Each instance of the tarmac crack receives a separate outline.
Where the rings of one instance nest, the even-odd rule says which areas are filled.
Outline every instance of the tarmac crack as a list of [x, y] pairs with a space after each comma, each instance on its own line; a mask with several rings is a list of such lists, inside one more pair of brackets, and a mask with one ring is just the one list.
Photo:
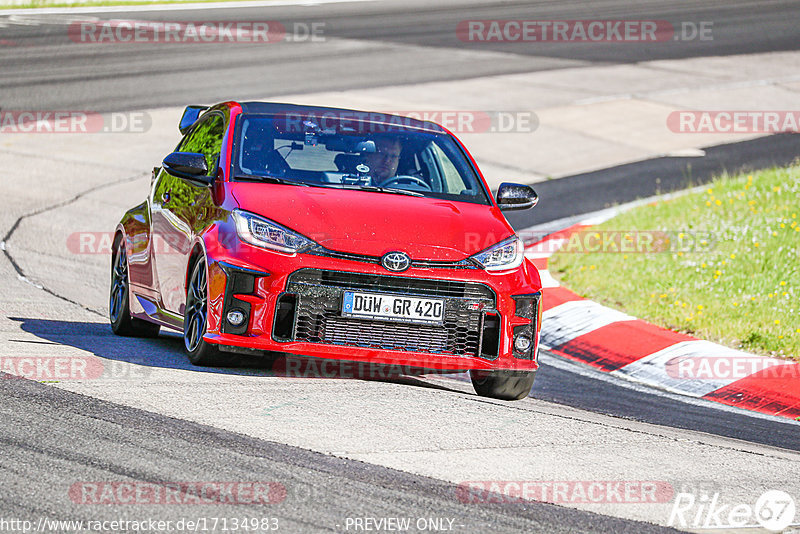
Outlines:
[[146, 172], [138, 174], [115, 181], [101, 184], [85, 190], [70, 198], [24, 214], [17, 218], [0, 242], [0, 249], [16, 272], [20, 280], [59, 299], [79, 307], [98, 316], [104, 317], [104, 314], [58, 293], [53, 290], [30, 279], [22, 267], [12, 255], [10, 250], [10, 241], [23, 220], [72, 204], [90, 194], [103, 189], [140, 179], [146, 176]]

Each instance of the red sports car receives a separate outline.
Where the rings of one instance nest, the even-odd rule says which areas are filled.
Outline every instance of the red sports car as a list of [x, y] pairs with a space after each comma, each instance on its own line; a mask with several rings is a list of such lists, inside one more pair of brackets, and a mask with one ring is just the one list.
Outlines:
[[523, 244], [500, 211], [534, 207], [537, 194], [526, 185], [501, 184], [494, 199], [470, 154], [455, 136], [437, 124], [396, 116], [339, 109], [252, 102], [227, 102], [212, 107], [188, 106], [180, 122], [181, 142], [154, 172], [147, 200], [127, 212], [115, 230], [109, 316], [115, 334], [154, 336], [162, 326], [182, 331], [189, 359], [196, 365], [221, 365], [227, 353], [279, 354], [446, 372], [469, 371], [477, 394], [502, 399], [522, 399], [530, 393], [536, 369], [541, 317], [541, 281], [536, 269], [524, 256]]

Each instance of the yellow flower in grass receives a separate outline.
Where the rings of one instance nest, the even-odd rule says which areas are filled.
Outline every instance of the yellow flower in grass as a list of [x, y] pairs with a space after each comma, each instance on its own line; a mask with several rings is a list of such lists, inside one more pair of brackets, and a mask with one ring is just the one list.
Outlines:
[[730, 257], [731, 259], [735, 259], [736, 258], [736, 254], [732, 254], [734, 253], [730, 254]]
[[720, 205], [722, 204], [721, 200], [717, 199], [715, 202], [715, 204], [719, 206]]
[[781, 281], [779, 285], [784, 286], [786, 285], [786, 282], [785, 281]]
[[711, 202], [710, 201], [706, 201], [706, 206], [711, 206]]
[[755, 246], [756, 248], [760, 246], [761, 245], [757, 242], [755, 242], [754, 244], [754, 248]]
[[774, 322], [775, 325], [779, 325], [780, 324], [780, 320], [779, 319], [775, 319]]
[[704, 308], [704, 306], [702, 305], [698, 305], [697, 308], [699, 310], [703, 310]]
[[777, 236], [777, 232], [775, 231], [773, 231], [772, 234], [773, 236]]

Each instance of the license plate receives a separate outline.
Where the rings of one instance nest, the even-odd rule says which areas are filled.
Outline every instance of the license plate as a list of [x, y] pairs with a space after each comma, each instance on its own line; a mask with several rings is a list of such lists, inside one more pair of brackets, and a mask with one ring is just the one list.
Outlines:
[[378, 319], [392, 321], [433, 324], [442, 324], [444, 317], [444, 299], [419, 298], [388, 294], [345, 291], [342, 306], [342, 315], [349, 317]]

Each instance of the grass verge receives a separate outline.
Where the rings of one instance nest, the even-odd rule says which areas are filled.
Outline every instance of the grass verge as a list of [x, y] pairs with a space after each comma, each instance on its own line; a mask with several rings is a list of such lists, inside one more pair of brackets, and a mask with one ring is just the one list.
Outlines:
[[739, 176], [721, 176], [702, 191], [638, 207], [572, 238], [550, 261], [549, 270], [564, 285], [581, 295], [660, 326], [750, 352], [800, 360], [800, 177], [800, 164], [785, 168], [776, 168]]

